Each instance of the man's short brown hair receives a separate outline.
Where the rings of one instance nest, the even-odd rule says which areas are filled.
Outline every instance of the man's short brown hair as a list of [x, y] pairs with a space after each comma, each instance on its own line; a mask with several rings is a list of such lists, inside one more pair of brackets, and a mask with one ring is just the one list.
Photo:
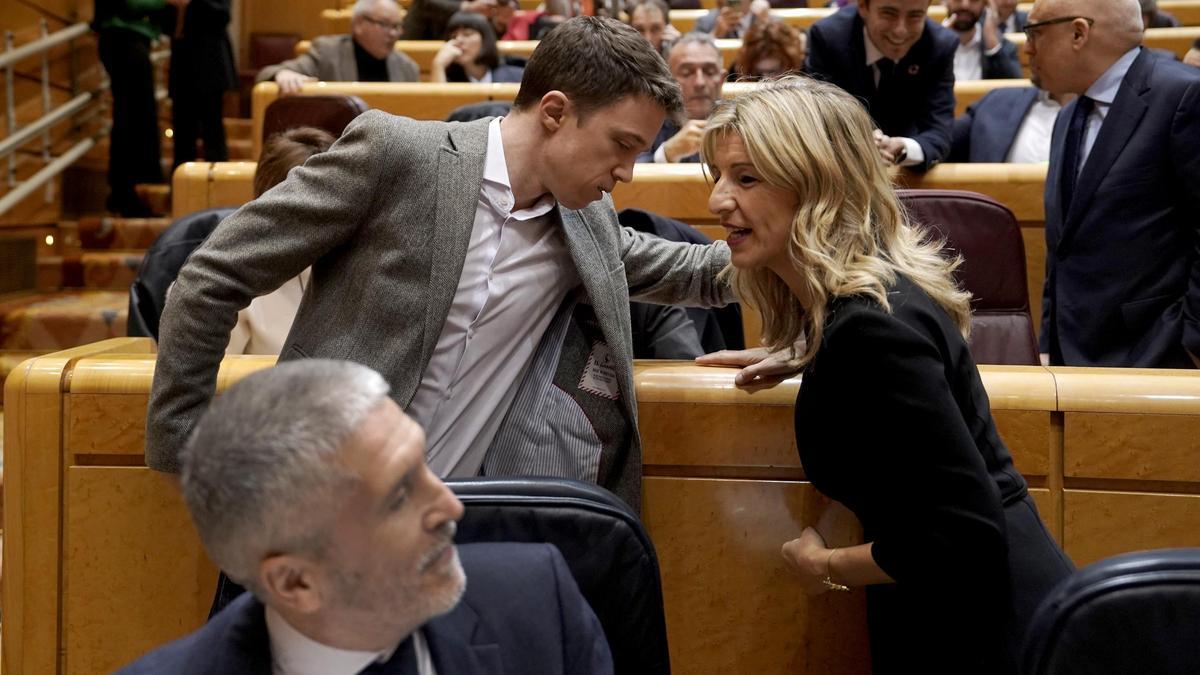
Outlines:
[[563, 92], [572, 102], [581, 116], [630, 96], [644, 95], [662, 107], [669, 116], [678, 117], [683, 108], [680, 88], [662, 58], [640, 34], [629, 26], [611, 18], [584, 16], [565, 21], [543, 37], [528, 61], [513, 108], [524, 110], [540, 101], [545, 94], [555, 90]]
[[284, 180], [291, 169], [302, 164], [313, 155], [326, 151], [336, 140], [328, 131], [313, 127], [297, 127], [272, 135], [265, 144], [253, 180], [253, 191], [256, 198]]

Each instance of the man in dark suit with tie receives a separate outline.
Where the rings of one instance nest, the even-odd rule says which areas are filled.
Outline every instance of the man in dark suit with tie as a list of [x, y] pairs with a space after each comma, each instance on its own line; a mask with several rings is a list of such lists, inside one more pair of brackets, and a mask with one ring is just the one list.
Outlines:
[[612, 674], [611, 656], [603, 631], [556, 548], [546, 544], [480, 544], [455, 547], [453, 537], [464, 506], [425, 463], [424, 431], [388, 397], [389, 386], [377, 372], [353, 362], [314, 359], [290, 362], [248, 376], [216, 400], [196, 427], [181, 456], [183, 497], [209, 556], [234, 579], [249, 589], [192, 635], [151, 652], [126, 668], [123, 673], [278, 675], [385, 673], [397, 675]]
[[943, 160], [949, 152], [954, 111], [954, 58], [959, 42], [956, 34], [926, 17], [931, 0], [861, 0], [857, 6], [847, 6], [810, 27], [806, 70], [815, 76], [834, 83], [864, 101], [877, 125], [876, 143], [884, 160], [923, 171]]
[[1196, 246], [1200, 225], [1200, 74], [1184, 65], [1158, 57], [1141, 47], [1142, 20], [1137, 0], [1038, 0], [1030, 14], [1026, 46], [1033, 72], [1051, 93], [1075, 93], [1081, 96], [1063, 109], [1055, 126], [1045, 191], [1047, 264], [1040, 348], [1048, 362], [1056, 365], [1193, 368], [1200, 353], [1200, 270]]
[[1073, 94], [1053, 95], [1035, 86], [1029, 87], [1006, 87], [994, 89], [977, 102], [968, 107], [964, 114], [954, 121], [950, 162], [997, 163], [1040, 163], [1048, 160], [1052, 130], [1061, 108], [1061, 102], [1073, 100]]

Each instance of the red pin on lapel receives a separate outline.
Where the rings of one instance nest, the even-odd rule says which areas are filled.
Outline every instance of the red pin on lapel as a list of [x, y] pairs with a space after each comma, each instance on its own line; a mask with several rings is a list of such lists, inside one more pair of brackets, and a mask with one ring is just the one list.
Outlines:
[[907, 70], [908, 75], [912, 76], [916, 76], [920, 70], [920, 66], [917, 64], [911, 64]]

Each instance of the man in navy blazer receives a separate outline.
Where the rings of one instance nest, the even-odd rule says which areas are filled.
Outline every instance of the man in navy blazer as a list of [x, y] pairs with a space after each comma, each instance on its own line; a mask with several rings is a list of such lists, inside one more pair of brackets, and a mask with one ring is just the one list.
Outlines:
[[1051, 365], [1193, 368], [1200, 353], [1200, 269], [1196, 247], [1200, 228], [1200, 72], [1173, 61], [1159, 58], [1140, 46], [1143, 20], [1136, 0], [1038, 0], [1029, 16], [1027, 49], [1033, 71], [1050, 92], [1081, 94], [1064, 108], [1055, 126], [1045, 192], [1047, 259], [1040, 350]]
[[847, 6], [810, 27], [806, 70], [817, 77], [832, 82], [863, 101], [878, 126], [876, 142], [884, 160], [923, 171], [942, 161], [948, 155], [954, 114], [954, 56], [960, 42], [955, 34], [926, 17], [931, 0], [861, 0], [857, 6]]
[[1073, 100], [1072, 94], [1056, 96], [1034, 87], [995, 88], [977, 102], [968, 107], [964, 114], [954, 121], [950, 162], [1021, 163], [1035, 163], [1048, 161], [1051, 136], [1056, 119], [1061, 109], [1060, 100]]
[[608, 675], [614, 671], [604, 633], [557, 549], [548, 544], [475, 544], [456, 548], [452, 539], [464, 506], [425, 463], [424, 432], [388, 395], [389, 385], [377, 372], [353, 362], [313, 359], [287, 362], [249, 376], [217, 398], [196, 427], [182, 453], [182, 494], [208, 554], [230, 577], [249, 589], [193, 634], [148, 654], [121, 671], [128, 674], [152, 673], [229, 675], [486, 674]]

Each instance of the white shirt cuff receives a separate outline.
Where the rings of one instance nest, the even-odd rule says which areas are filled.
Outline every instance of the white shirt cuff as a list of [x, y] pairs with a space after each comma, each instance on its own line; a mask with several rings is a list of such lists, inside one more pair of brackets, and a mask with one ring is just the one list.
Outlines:
[[1004, 45], [1004, 38], [1000, 37], [995, 47], [991, 49], [985, 50], [984, 54], [989, 57], [994, 56], [1000, 52]]
[[900, 139], [905, 144], [906, 156], [905, 160], [899, 164], [904, 167], [918, 165], [923, 163], [925, 159], [922, 147], [913, 139], [905, 137]]
[[653, 161], [656, 163], [669, 163], [669, 162], [665, 154], [665, 143], [660, 145], [655, 151], [653, 155]]

